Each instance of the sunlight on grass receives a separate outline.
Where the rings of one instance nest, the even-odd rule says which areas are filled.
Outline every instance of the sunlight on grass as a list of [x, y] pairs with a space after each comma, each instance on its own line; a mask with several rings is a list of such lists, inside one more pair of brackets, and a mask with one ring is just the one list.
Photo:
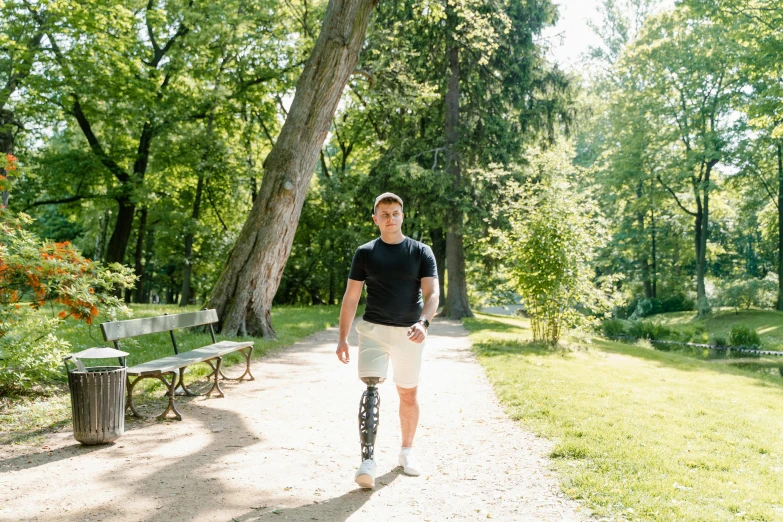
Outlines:
[[765, 349], [776, 350], [783, 350], [783, 312], [767, 310], [741, 310], [737, 313], [732, 309], [717, 309], [707, 317], [702, 319], [698, 318], [696, 312], [677, 312], [660, 314], [644, 319], [671, 327], [675, 330], [681, 327], [691, 327], [700, 325], [706, 328], [713, 338], [719, 336], [728, 338], [731, 328], [736, 325], [745, 325], [754, 330], [761, 336], [762, 344]]
[[[526, 342], [529, 337], [522, 335], [514, 342], [508, 336], [509, 318], [498, 324], [500, 334], [491, 333], [497, 318], [479, 314], [465, 321], [475, 349], [509, 415], [542, 436], [556, 441], [551, 456], [563, 479], [563, 491], [575, 498], [582, 499], [597, 515], [630, 520], [702, 521], [707, 520], [783, 520], [783, 379], [669, 353], [604, 340], [570, 351], [546, 349]], [[520, 331], [525, 331], [526, 321], [514, 318]]]

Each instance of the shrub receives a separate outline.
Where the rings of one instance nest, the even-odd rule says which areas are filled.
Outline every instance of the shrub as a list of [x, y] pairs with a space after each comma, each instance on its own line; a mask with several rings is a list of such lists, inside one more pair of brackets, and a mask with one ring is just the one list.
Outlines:
[[670, 335], [671, 331], [668, 327], [648, 321], [633, 321], [628, 328], [628, 335], [636, 339], [643, 339], [658, 340]]
[[727, 338], [723, 336], [715, 336], [712, 340], [712, 344], [717, 347], [728, 347], [729, 345]]
[[[15, 215], [0, 206], [0, 355], [0, 387], [26, 389], [53, 379], [61, 372], [62, 357], [68, 352], [69, 344], [55, 336], [54, 332], [60, 321], [70, 318], [91, 324], [101, 309], [107, 316], [116, 316], [117, 311], [128, 309], [114, 294], [116, 290], [133, 287], [134, 277], [130, 269], [117, 264], [105, 267], [84, 258], [68, 243], [44, 242], [25, 229], [33, 220], [24, 214]], [[46, 303], [60, 311], [57, 315], [47, 316], [41, 309]]]
[[660, 298], [635, 298], [628, 302], [626, 314], [632, 319], [636, 319], [662, 313], [695, 310], [695, 301], [684, 294], [676, 294]]
[[723, 283], [718, 291], [718, 300], [721, 305], [734, 308], [737, 314], [740, 308], [747, 309], [754, 307], [759, 308], [774, 308], [777, 297], [777, 275], [773, 273], [769, 273], [764, 279], [753, 278], [741, 279], [737, 279]]
[[602, 332], [605, 337], [610, 338], [615, 338], [623, 336], [626, 334], [625, 326], [622, 320], [616, 319], [606, 319], [602, 324]]
[[729, 338], [729, 345], [733, 347], [761, 347], [761, 342], [760, 337], [756, 331], [745, 325], [734, 325], [731, 330]]

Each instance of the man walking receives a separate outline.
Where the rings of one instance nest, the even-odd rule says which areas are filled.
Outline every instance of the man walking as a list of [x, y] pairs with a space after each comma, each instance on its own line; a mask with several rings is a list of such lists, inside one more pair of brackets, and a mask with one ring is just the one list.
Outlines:
[[346, 364], [350, 362], [348, 337], [364, 284], [368, 285], [365, 314], [355, 327], [359, 335], [358, 376], [368, 387], [362, 397], [359, 419], [363, 459], [354, 479], [363, 488], [373, 488], [376, 471], [374, 448], [380, 401], [376, 385], [385, 380], [390, 359], [393, 367], [394, 379], [400, 400], [399, 411], [402, 443], [398, 461], [407, 475], [416, 476], [421, 475], [421, 468], [413, 452], [413, 442], [419, 419], [419, 407], [417, 393], [424, 345], [430, 321], [436, 312], [439, 300], [436, 263], [431, 248], [403, 235], [401, 228], [404, 216], [402, 198], [388, 191], [376, 198], [373, 210], [373, 222], [379, 227], [380, 237], [359, 247], [354, 256], [340, 312], [339, 338], [336, 353], [340, 361]]

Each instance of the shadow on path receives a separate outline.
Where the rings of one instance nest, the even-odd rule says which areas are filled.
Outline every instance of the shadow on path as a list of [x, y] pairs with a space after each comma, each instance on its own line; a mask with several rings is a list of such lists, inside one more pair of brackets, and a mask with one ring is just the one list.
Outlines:
[[317, 503], [291, 508], [274, 509], [261, 512], [256, 510], [237, 517], [230, 518], [226, 522], [253, 522], [257, 521], [282, 519], [294, 521], [309, 521], [318, 520], [332, 522], [343, 522], [360, 509], [372, 496], [380, 491], [400, 475], [399, 467], [383, 475], [376, 478], [376, 486], [373, 490], [361, 489], [355, 489], [341, 496]]

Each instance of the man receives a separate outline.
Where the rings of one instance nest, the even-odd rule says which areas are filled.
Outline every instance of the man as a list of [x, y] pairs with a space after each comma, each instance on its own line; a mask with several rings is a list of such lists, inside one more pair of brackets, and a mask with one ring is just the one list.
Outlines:
[[404, 216], [402, 198], [388, 191], [377, 197], [373, 209], [373, 222], [379, 227], [380, 237], [359, 247], [354, 256], [340, 312], [339, 338], [336, 353], [340, 361], [346, 364], [350, 362], [348, 337], [364, 284], [368, 284], [365, 314], [355, 327], [359, 335], [358, 376], [368, 386], [362, 397], [359, 419], [362, 448], [362, 462], [355, 476], [356, 483], [363, 488], [373, 488], [376, 469], [374, 446], [380, 403], [380, 398], [376, 385], [385, 380], [390, 358], [393, 366], [395, 384], [401, 401], [399, 411], [402, 441], [398, 462], [406, 475], [417, 476], [421, 474], [421, 468], [413, 452], [413, 442], [419, 419], [419, 407], [417, 396], [423, 349], [430, 321], [436, 312], [439, 300], [436, 263], [431, 248], [403, 235], [401, 228]]

